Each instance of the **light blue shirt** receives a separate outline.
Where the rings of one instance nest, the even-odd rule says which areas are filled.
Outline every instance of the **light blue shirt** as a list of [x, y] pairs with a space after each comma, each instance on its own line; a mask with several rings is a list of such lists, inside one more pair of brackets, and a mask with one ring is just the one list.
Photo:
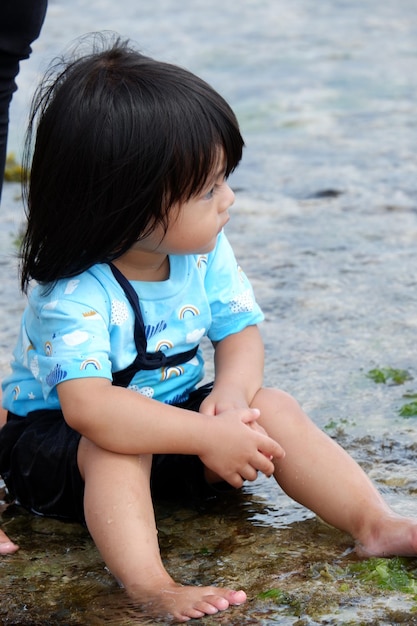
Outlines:
[[[101, 377], [112, 380], [112, 373], [128, 367], [136, 356], [134, 337], [134, 313], [124, 293], [107, 264], [97, 264], [74, 278], [62, 279], [50, 290], [38, 285], [31, 292], [22, 320], [20, 336], [15, 350], [11, 374], [3, 381], [3, 405], [15, 414], [24, 416], [32, 411], [45, 408], [55, 409], [60, 407], [56, 388], [57, 384], [65, 380], [93, 377]], [[199, 343], [203, 335], [215, 342], [263, 320], [263, 315], [255, 300], [252, 288], [245, 274], [237, 263], [231, 247], [225, 235], [220, 233], [215, 250], [205, 255], [170, 256], [170, 276], [165, 282], [130, 282], [138, 294], [145, 327], [148, 353], [162, 349], [169, 355], [190, 350]], [[177, 366], [137, 372], [128, 387], [139, 393], [166, 403], [178, 402], [185, 399], [204, 376], [204, 363], [200, 349], [192, 360]]]

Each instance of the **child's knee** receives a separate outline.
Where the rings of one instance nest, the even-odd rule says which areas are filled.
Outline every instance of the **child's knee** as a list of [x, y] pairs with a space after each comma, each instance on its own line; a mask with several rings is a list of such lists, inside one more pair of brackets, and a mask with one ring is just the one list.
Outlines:
[[254, 408], [260, 408], [261, 414], [265, 412], [271, 413], [279, 415], [291, 413], [293, 412], [298, 414], [303, 411], [296, 399], [288, 393], [282, 390], [273, 388], [261, 388], [255, 396], [251, 406]]
[[96, 471], [103, 473], [107, 470], [115, 476], [119, 473], [127, 476], [131, 472], [134, 474], [138, 472], [145, 473], [150, 476], [152, 464], [152, 454], [134, 455], [128, 455], [115, 452], [102, 448], [87, 438], [81, 437], [78, 448], [77, 461], [80, 473], [84, 481], [86, 480], [86, 475], [90, 472], [96, 473]]

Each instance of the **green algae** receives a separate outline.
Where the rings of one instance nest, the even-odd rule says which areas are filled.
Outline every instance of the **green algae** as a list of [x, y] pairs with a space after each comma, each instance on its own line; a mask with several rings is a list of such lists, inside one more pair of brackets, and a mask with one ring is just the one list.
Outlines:
[[[408, 381], [412, 380], [412, 376], [407, 370], [388, 367], [383, 368], [377, 368], [370, 370], [366, 376], [378, 384], [397, 385], [401, 385]], [[409, 398], [411, 401], [404, 404], [398, 409], [398, 414], [402, 417], [406, 418], [417, 417], [417, 393], [407, 393], [402, 396], [405, 398]]]
[[[271, 588], [258, 594], [258, 599], [281, 609], [285, 608], [287, 613], [311, 623], [311, 619], [316, 623], [365, 624], [381, 623], [415, 623], [409, 619], [417, 610], [416, 602], [417, 598], [416, 559], [395, 558], [391, 559], [372, 558], [364, 561], [350, 563], [344, 566], [337, 562], [313, 563], [305, 572], [305, 576], [319, 582], [313, 594], [300, 593], [299, 589], [288, 590], [282, 587]], [[349, 613], [349, 605], [353, 608], [357, 598], [357, 608], [360, 614], [361, 599], [367, 597], [374, 607], [378, 606], [378, 600], [387, 597], [379, 590], [397, 592], [412, 596], [407, 611], [392, 611], [389, 607], [385, 611], [385, 617], [381, 616], [378, 620], [363, 618], [353, 620], [342, 618], [343, 614]], [[329, 621], [325, 618], [331, 614], [333, 618]], [[390, 621], [395, 612], [395, 622]], [[339, 613], [340, 621], [336, 618]]]
[[405, 403], [399, 410], [399, 414], [403, 417], [408, 418], [417, 416], [417, 400], [407, 403]]
[[18, 162], [14, 153], [11, 153], [7, 156], [5, 169], [4, 174], [4, 180], [7, 182], [21, 182], [24, 172], [22, 165]]
[[366, 376], [378, 384], [401, 385], [407, 381], [412, 379], [412, 377], [408, 371], [403, 369], [398, 369], [390, 367], [384, 367], [380, 368], [376, 368], [369, 370]]
[[416, 559], [408, 559], [396, 557], [391, 559], [377, 558], [372, 558], [359, 563], [353, 564], [349, 567], [349, 572], [360, 580], [366, 582], [370, 582], [376, 584], [379, 588], [383, 589], [396, 591], [397, 590], [407, 594], [412, 594], [417, 601], [417, 563]]

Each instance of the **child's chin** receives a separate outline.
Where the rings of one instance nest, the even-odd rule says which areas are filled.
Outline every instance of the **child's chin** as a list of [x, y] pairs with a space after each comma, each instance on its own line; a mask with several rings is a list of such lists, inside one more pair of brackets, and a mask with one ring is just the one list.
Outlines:
[[205, 246], [201, 247], [197, 252], [197, 254], [205, 254], [209, 253], [213, 251], [216, 245], [217, 241], [217, 235], [216, 237], [213, 241], [209, 243]]

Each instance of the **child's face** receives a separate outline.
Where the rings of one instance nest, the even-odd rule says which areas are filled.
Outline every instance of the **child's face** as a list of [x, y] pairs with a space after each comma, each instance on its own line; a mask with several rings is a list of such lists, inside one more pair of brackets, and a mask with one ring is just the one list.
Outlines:
[[137, 243], [139, 247], [165, 254], [188, 254], [207, 253], [214, 249], [218, 235], [229, 220], [228, 208], [234, 203], [234, 195], [225, 178], [225, 166], [221, 162], [208, 180], [202, 192], [185, 203], [173, 205], [169, 210], [170, 218], [167, 231], [161, 240], [161, 232], [159, 228], [146, 239]]

